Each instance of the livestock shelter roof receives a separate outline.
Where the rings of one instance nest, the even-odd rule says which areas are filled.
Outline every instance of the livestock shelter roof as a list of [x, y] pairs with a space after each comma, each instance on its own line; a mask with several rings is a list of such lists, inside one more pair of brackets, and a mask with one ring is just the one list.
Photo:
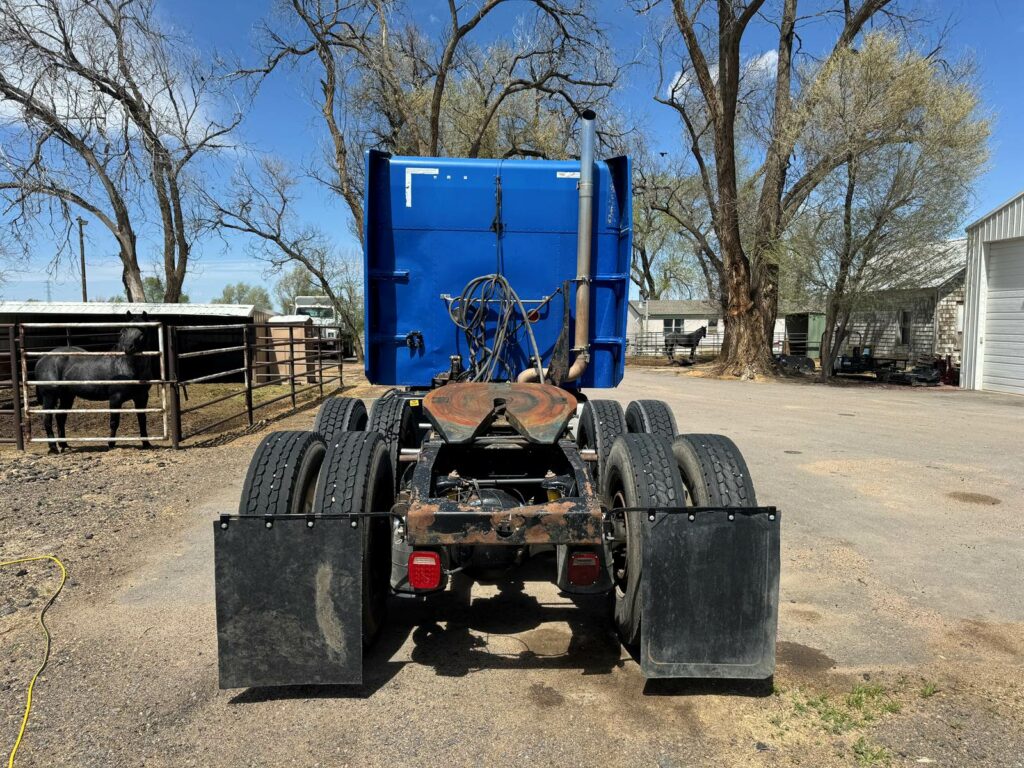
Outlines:
[[253, 305], [218, 304], [101, 302], [29, 301], [0, 301], [0, 315], [21, 315], [25, 314], [40, 315], [100, 315], [105, 316], [125, 313], [130, 311], [134, 314], [145, 312], [149, 315], [157, 317], [166, 316], [206, 316], [251, 318], [260, 311]]

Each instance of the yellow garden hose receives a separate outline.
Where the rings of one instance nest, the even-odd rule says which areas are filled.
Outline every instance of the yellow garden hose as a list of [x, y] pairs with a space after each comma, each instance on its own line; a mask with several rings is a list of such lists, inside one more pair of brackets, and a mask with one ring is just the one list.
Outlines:
[[8, 759], [8, 768], [13, 768], [16, 754], [20, 746], [27, 727], [31, 709], [33, 691], [36, 680], [46, 667], [50, 653], [51, 641], [50, 635], [44, 620], [45, 613], [61, 591], [67, 578], [67, 572], [62, 562], [56, 557], [52, 555], [35, 556], [0, 562], [0, 567], [39, 561], [50, 560], [60, 568], [60, 581], [56, 589], [43, 606], [38, 615], [38, 622], [45, 639], [45, 648], [41, 663], [29, 682], [24, 712], [17, 737]]

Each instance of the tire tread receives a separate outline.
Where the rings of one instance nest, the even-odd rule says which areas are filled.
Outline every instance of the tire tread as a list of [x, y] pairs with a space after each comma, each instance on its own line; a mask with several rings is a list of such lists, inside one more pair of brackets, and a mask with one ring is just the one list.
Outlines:
[[626, 421], [630, 432], [654, 434], [672, 440], [677, 434], [677, 426], [674, 414], [669, 405], [662, 400], [633, 400], [627, 408], [625, 414]]
[[297, 485], [300, 480], [299, 471], [308, 452], [324, 445], [323, 439], [317, 433], [306, 431], [277, 431], [267, 435], [258, 446], [249, 465], [239, 504], [239, 515], [289, 514]]
[[333, 443], [335, 436], [343, 432], [352, 431], [360, 431], [365, 428], [367, 420], [367, 412], [365, 406], [359, 398], [339, 397], [331, 397], [324, 400], [319, 409], [313, 427], [313, 431], [321, 434], [327, 443]]

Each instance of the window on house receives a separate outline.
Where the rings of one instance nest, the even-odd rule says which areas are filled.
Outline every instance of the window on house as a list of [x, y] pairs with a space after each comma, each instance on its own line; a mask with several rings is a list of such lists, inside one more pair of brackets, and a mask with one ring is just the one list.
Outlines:
[[683, 318], [666, 318], [663, 320], [664, 326], [664, 333], [682, 333], [684, 330], [684, 322]]
[[909, 345], [911, 338], [911, 314], [910, 310], [901, 310], [899, 317], [899, 343], [902, 345]]
[[708, 322], [708, 331], [715, 334], [718, 330], [719, 320], [718, 318], [711, 318]]
[[956, 306], [956, 332], [962, 334], [964, 330], [964, 302], [958, 302]]

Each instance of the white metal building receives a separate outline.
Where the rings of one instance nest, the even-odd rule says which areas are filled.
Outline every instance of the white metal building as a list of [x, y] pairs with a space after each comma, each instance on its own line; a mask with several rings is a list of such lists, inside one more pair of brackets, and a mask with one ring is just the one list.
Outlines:
[[968, 247], [965, 305], [965, 320], [961, 382], [963, 387], [1024, 395], [1024, 191], [967, 227]]

